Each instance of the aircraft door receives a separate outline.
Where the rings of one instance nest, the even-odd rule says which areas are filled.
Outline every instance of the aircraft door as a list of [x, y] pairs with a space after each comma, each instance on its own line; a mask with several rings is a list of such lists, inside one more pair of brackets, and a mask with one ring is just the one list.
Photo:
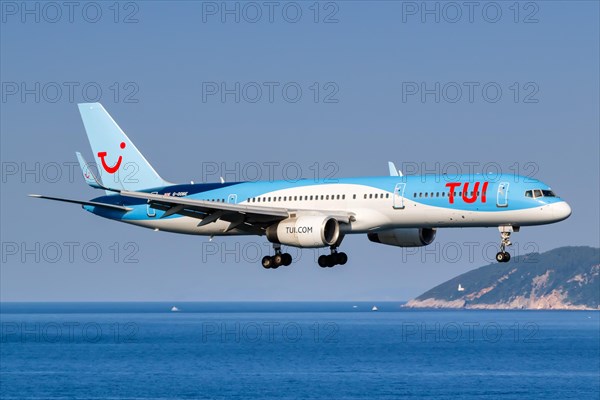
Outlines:
[[405, 208], [404, 201], [404, 194], [406, 183], [397, 183], [394, 189], [393, 200], [393, 208], [396, 209], [403, 209]]
[[497, 207], [508, 207], [508, 199], [509, 183], [507, 182], [501, 182], [498, 187], [497, 198]]
[[[150, 202], [148, 199], [147, 210], [147, 216], [150, 217], [155, 217], [156, 215], [156, 210], [150, 206]], [[158, 192], [152, 192], [152, 194], [158, 194]]]
[[228, 203], [235, 204], [237, 203], [237, 194], [229, 194], [227, 201]]

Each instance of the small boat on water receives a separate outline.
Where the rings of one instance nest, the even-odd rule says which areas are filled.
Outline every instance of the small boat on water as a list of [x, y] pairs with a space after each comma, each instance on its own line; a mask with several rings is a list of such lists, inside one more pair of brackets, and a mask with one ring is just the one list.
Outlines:
[[174, 306], [171, 308], [171, 312], [179, 312], [180, 310], [178, 307]]
[[378, 307], [377, 306], [373, 306], [371, 310], [374, 311], [378, 311]]

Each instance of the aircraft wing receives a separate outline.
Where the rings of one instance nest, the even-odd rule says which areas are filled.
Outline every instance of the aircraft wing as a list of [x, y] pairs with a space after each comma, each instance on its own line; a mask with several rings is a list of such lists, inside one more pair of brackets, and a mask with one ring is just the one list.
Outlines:
[[354, 214], [342, 211], [330, 210], [299, 209], [227, 203], [192, 199], [184, 197], [177, 197], [130, 191], [120, 191], [121, 196], [147, 199], [151, 207], [165, 211], [161, 218], [176, 214], [202, 219], [197, 226], [203, 226], [218, 220], [228, 221], [230, 224], [226, 231], [236, 228], [259, 234], [267, 227], [274, 223], [298, 214], [321, 214], [330, 216], [345, 224], [354, 220]]

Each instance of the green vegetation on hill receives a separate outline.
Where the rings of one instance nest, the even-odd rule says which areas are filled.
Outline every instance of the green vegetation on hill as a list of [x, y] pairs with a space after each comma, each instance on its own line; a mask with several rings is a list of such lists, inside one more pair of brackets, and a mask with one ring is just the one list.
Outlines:
[[[483, 305], [516, 304], [524, 298], [532, 305], [535, 300], [546, 299], [550, 309], [558, 300], [564, 304], [600, 309], [600, 249], [588, 247], [562, 247], [541, 254], [536, 253], [515, 257], [508, 263], [495, 263], [467, 272], [433, 288], [416, 298], [413, 302], [420, 302], [432, 299], [446, 301], [464, 301], [464, 306]], [[459, 284], [463, 287], [463, 291], [458, 290]]]

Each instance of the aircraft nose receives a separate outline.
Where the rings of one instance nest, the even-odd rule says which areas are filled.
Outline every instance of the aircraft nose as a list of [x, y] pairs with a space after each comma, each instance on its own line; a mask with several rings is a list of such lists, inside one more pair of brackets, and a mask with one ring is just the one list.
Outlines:
[[552, 213], [556, 221], [561, 221], [567, 218], [571, 215], [572, 211], [570, 206], [569, 206], [567, 202], [563, 201], [559, 202], [552, 205]]

